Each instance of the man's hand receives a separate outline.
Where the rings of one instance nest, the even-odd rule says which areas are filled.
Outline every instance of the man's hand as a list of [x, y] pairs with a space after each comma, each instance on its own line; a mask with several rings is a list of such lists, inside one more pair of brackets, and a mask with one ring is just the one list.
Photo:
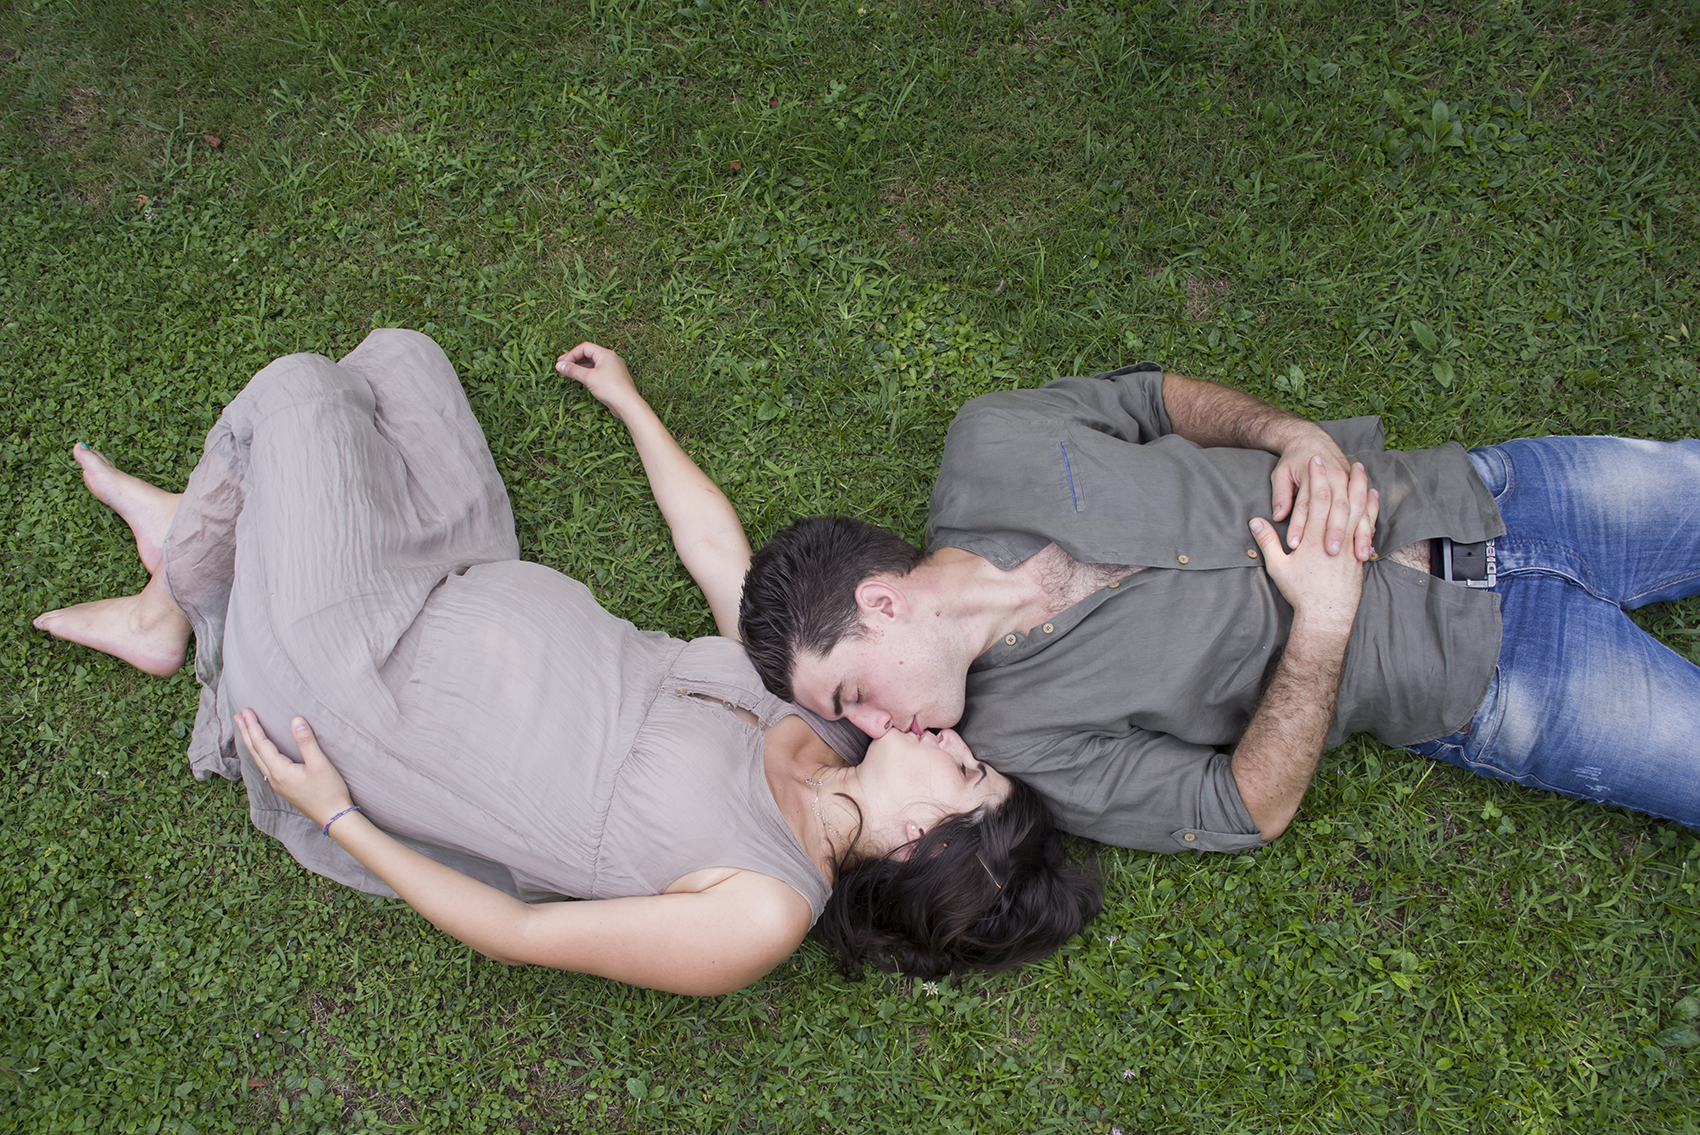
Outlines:
[[[1289, 547], [1297, 548], [1312, 523], [1325, 534], [1324, 548], [1329, 555], [1340, 554], [1349, 538], [1358, 562], [1374, 558], [1374, 515], [1350, 523], [1350, 463], [1330, 435], [1314, 422], [1232, 388], [1167, 372], [1164, 377], [1163, 396], [1173, 432], [1201, 446], [1261, 449], [1279, 458], [1272, 477], [1272, 518], [1277, 521], [1289, 518]], [[1328, 489], [1329, 504], [1318, 508], [1315, 494], [1311, 490], [1311, 458], [1321, 457]]]
[[[1326, 620], [1331, 627], [1349, 632], [1362, 589], [1363, 569], [1357, 557], [1338, 557], [1334, 523], [1328, 524], [1325, 537], [1321, 518], [1339, 516], [1338, 531], [1373, 532], [1379, 512], [1379, 493], [1369, 487], [1364, 465], [1354, 462], [1340, 479], [1340, 488], [1325, 458], [1316, 454], [1309, 458], [1289, 534], [1290, 553], [1284, 552], [1272, 525], [1258, 518], [1250, 524], [1264, 555], [1266, 570], [1295, 611], [1295, 619]], [[1299, 510], [1308, 510], [1312, 522], [1299, 531]]]
[[[1377, 509], [1361, 514], [1356, 524], [1349, 526], [1351, 503], [1350, 480], [1352, 473], [1344, 454], [1331, 436], [1314, 423], [1296, 419], [1287, 426], [1292, 436], [1279, 451], [1279, 459], [1272, 475], [1272, 519], [1279, 521], [1291, 515], [1288, 533], [1288, 546], [1297, 549], [1311, 524], [1322, 527], [1327, 555], [1339, 555], [1350, 535], [1354, 557], [1362, 563], [1374, 558], [1374, 534]], [[1321, 459], [1327, 490], [1327, 504], [1319, 504], [1310, 488], [1312, 459]]]
[[[1283, 550], [1272, 523], [1257, 518], [1250, 523], [1271, 577], [1294, 609], [1293, 623], [1282, 657], [1233, 756], [1232, 773], [1244, 804], [1267, 842], [1277, 837], [1289, 826], [1312, 780], [1325, 740], [1333, 725], [1344, 660], [1361, 594], [1364, 568], [1355, 557], [1328, 554], [1320, 525], [1310, 524], [1292, 553]], [[1345, 524], [1350, 531], [1367, 518], [1372, 528], [1380, 496], [1369, 488], [1362, 464], [1354, 464], [1347, 479]], [[1323, 459], [1315, 456], [1308, 463], [1306, 488], [1314, 515], [1326, 515], [1335, 502]]]

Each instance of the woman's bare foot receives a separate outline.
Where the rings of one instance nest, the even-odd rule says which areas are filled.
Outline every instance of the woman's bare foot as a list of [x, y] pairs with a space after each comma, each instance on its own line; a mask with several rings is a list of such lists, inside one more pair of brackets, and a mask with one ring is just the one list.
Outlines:
[[63, 640], [79, 643], [116, 657], [152, 675], [164, 677], [174, 674], [184, 663], [191, 624], [169, 596], [161, 576], [156, 575], [142, 592], [130, 596], [94, 601], [44, 613], [35, 619], [33, 626]]
[[73, 457], [82, 468], [85, 485], [94, 496], [115, 510], [131, 529], [143, 564], [151, 574], [158, 572], [164, 538], [175, 515], [181, 494], [172, 494], [120, 470], [102, 454], [80, 442], [73, 448]]

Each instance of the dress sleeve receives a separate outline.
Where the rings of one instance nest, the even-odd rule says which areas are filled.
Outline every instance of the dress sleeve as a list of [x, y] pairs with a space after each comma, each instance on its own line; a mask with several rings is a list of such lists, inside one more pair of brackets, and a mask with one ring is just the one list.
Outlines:
[[1240, 852], [1262, 846], [1261, 834], [1243, 803], [1232, 775], [1230, 755], [1161, 733], [1132, 729], [1125, 735], [1073, 734], [1048, 740], [1009, 764], [1020, 769], [1019, 776], [1046, 797], [1060, 826], [1066, 831], [1113, 845], [1164, 853], [1191, 851]]

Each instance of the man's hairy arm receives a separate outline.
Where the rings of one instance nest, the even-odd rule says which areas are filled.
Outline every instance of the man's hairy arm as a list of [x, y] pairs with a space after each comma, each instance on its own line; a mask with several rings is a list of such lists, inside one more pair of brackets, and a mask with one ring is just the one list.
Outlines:
[[[1294, 609], [1294, 619], [1284, 654], [1232, 758], [1232, 772], [1245, 806], [1267, 842], [1281, 835], [1294, 817], [1311, 782], [1335, 715], [1345, 656], [1362, 589], [1363, 568], [1354, 557], [1328, 555], [1323, 551], [1321, 534], [1312, 527], [1291, 555], [1284, 552], [1271, 523], [1255, 519], [1251, 525], [1271, 576]], [[1348, 524], [1367, 519], [1372, 529], [1379, 506], [1378, 495], [1368, 488], [1362, 465], [1351, 467], [1348, 488]], [[1313, 458], [1308, 470], [1309, 490], [1319, 509], [1325, 512], [1332, 503], [1321, 458]]]
[[[1289, 547], [1298, 548], [1312, 514], [1325, 526], [1327, 554], [1336, 554], [1346, 545], [1350, 464], [1336, 442], [1315, 422], [1232, 388], [1171, 373], [1164, 374], [1163, 399], [1174, 433], [1201, 446], [1261, 449], [1280, 458], [1272, 477], [1272, 518], [1277, 521], [1290, 517]], [[1333, 507], [1316, 508], [1308, 487], [1311, 458], [1321, 457]], [[1373, 523], [1359, 526], [1351, 533], [1354, 554], [1361, 562], [1373, 558]]]
[[1335, 715], [1350, 624], [1344, 636], [1331, 628], [1314, 626], [1296, 619], [1283, 656], [1244, 735], [1234, 751], [1232, 769], [1235, 783], [1265, 842], [1279, 837], [1292, 820], [1312, 780]]

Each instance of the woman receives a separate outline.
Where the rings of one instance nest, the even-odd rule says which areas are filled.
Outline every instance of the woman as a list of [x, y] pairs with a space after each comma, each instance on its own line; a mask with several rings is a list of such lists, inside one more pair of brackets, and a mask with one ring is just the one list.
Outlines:
[[[999, 969], [1044, 955], [1076, 932], [1101, 904], [1094, 884], [1062, 867], [1061, 841], [1034, 795], [977, 763], [955, 734], [884, 736], [860, 760], [853, 736], [766, 694], [737, 643], [725, 638], [681, 642], [609, 616], [578, 582], [519, 558], [507, 496], [448, 358], [423, 334], [377, 330], [339, 364], [315, 355], [288, 356], [263, 369], [223, 412], [181, 497], [144, 484], [78, 444], [86, 485], [130, 524], [151, 582], [138, 594], [45, 613], [35, 625], [163, 676], [180, 668], [192, 633], [202, 696], [189, 756], [197, 775], [244, 779], [253, 819], [310, 869], [368, 892], [398, 895], [440, 928], [499, 961], [550, 965], [671, 991], [709, 995], [745, 986], [790, 954], [815, 922], [848, 973], [865, 959], [929, 974], [974, 966]], [[702, 588], [722, 634], [732, 634], [749, 549], [731, 504], [679, 448], [635, 389], [619, 356], [586, 342], [557, 361], [628, 425], [684, 563]], [[291, 722], [280, 750], [260, 724]], [[833, 878], [846, 881], [823, 919]], [[534, 902], [568, 895], [600, 902]]]

